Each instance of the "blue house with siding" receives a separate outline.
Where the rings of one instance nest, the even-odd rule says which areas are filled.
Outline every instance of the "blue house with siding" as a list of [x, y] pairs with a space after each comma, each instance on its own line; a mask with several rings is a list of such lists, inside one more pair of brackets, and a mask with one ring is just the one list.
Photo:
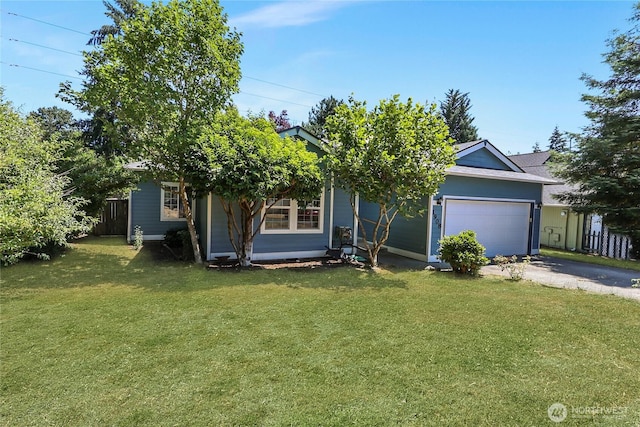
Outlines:
[[[252, 260], [264, 260], [325, 256], [326, 247], [339, 247], [333, 232], [336, 227], [347, 227], [356, 230], [356, 223], [351, 207], [348, 194], [327, 182], [323, 191], [316, 200], [301, 202], [289, 199], [283, 199], [270, 209], [266, 209], [263, 213], [265, 220], [254, 240]], [[148, 181], [139, 184], [137, 191], [130, 192], [128, 219], [128, 239], [133, 239], [134, 227], [139, 225], [143, 232], [145, 240], [162, 240], [169, 229], [186, 228], [179, 198], [173, 193], [164, 189], [179, 184], [168, 182], [157, 183]], [[236, 257], [229, 239], [227, 228], [227, 217], [217, 196], [210, 194], [193, 201], [192, 209], [195, 213], [195, 222], [205, 259], [210, 260], [223, 256]], [[308, 150], [315, 152], [320, 157], [325, 155], [319, 139], [299, 126], [279, 132], [281, 136], [295, 138], [304, 142]], [[128, 168], [144, 170], [143, 164], [132, 164]]]
[[[539, 236], [541, 207], [544, 185], [556, 183], [550, 179], [526, 173], [487, 140], [483, 140], [456, 145], [457, 157], [456, 164], [447, 170], [445, 182], [441, 185], [437, 194], [422, 201], [428, 212], [421, 217], [407, 218], [397, 217], [391, 226], [391, 231], [386, 246], [390, 252], [426, 262], [438, 262], [439, 241], [444, 236], [456, 234], [464, 230], [472, 230], [476, 232], [479, 242], [486, 246], [486, 256], [538, 254], [540, 245]], [[377, 215], [377, 205], [360, 201], [359, 216], [373, 220]], [[367, 230], [369, 235], [373, 230]]]

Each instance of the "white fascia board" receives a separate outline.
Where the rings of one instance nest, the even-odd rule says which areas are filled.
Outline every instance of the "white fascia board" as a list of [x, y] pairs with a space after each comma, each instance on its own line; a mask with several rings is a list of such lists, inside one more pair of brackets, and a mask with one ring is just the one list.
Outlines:
[[471, 177], [483, 179], [487, 179], [533, 183], [537, 183], [547, 185], [557, 184], [557, 181], [531, 174], [522, 172], [508, 171], [460, 166], [455, 165], [446, 170], [444, 174], [455, 176]]

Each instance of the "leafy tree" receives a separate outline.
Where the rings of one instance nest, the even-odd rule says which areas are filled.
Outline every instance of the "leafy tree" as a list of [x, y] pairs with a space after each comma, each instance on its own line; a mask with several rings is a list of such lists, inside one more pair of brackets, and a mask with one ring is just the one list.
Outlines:
[[478, 138], [477, 128], [472, 124], [475, 118], [470, 115], [471, 103], [467, 93], [462, 93], [458, 90], [450, 89], [446, 94], [446, 100], [440, 103], [440, 111], [445, 122], [449, 128], [449, 132], [452, 139], [457, 143], [463, 143], [479, 139]]
[[553, 131], [549, 139], [549, 150], [552, 150], [558, 153], [562, 153], [568, 151], [567, 143], [566, 139], [563, 134], [559, 130], [557, 126], [556, 126]]
[[227, 216], [229, 238], [239, 261], [243, 267], [251, 264], [253, 241], [265, 219], [264, 216], [256, 223], [264, 208], [269, 208], [285, 197], [298, 200], [310, 200], [315, 198], [321, 193], [323, 181], [318, 162], [317, 156], [306, 149], [303, 143], [287, 138], [281, 138], [274, 130], [271, 121], [259, 117], [243, 118], [234, 109], [230, 109], [221, 120], [217, 121], [210, 134], [206, 137], [202, 146], [211, 162], [206, 169], [215, 171], [209, 189], [218, 196]]
[[640, 3], [636, 3], [630, 21], [632, 25], [627, 32], [617, 33], [608, 41], [609, 51], [604, 56], [604, 61], [611, 69], [611, 76], [605, 80], [598, 80], [585, 74], [581, 78], [593, 93], [583, 95], [582, 99], [589, 107], [586, 115], [590, 122], [577, 139], [577, 151], [562, 156], [563, 166], [559, 171], [560, 176], [573, 185], [576, 191], [563, 194], [562, 198], [579, 211], [595, 211], [603, 216], [603, 221], [615, 232], [627, 234], [631, 238], [635, 257], [640, 259]]
[[[179, 195], [192, 241], [195, 262], [202, 262], [190, 201], [187, 192], [187, 178], [198, 139], [215, 120], [218, 112], [229, 103], [231, 95], [237, 91], [240, 77], [239, 59], [243, 51], [240, 34], [229, 29], [226, 16], [217, 0], [172, 0], [165, 4], [154, 2], [147, 8], [141, 9], [121, 23], [121, 34], [105, 39], [97, 49], [85, 54], [85, 80], [83, 90], [75, 93], [67, 91], [67, 95], [78, 105], [92, 110], [102, 108], [113, 113], [116, 120], [103, 123], [111, 133], [131, 139], [126, 151], [133, 157], [144, 159], [152, 177], [157, 180], [173, 180], [179, 183]], [[198, 182], [190, 182], [194, 187], [198, 187]], [[191, 174], [192, 179], [198, 179], [197, 175]]]
[[392, 222], [398, 214], [408, 217], [423, 213], [426, 208], [424, 197], [433, 195], [444, 180], [446, 169], [454, 163], [455, 156], [446, 124], [437, 112], [435, 104], [428, 108], [409, 100], [404, 104], [396, 94], [392, 99], [382, 101], [371, 111], [367, 111], [366, 103], [349, 98], [348, 104], [337, 106], [334, 115], [327, 120], [327, 128], [331, 143], [328, 164], [337, 185], [351, 194], [359, 194], [360, 200], [378, 204], [378, 216], [374, 222], [372, 235], [368, 236], [353, 197], [351, 203], [364, 239], [373, 242], [365, 244], [372, 267], [377, 266], [377, 254], [388, 238]]
[[69, 111], [58, 107], [46, 107], [30, 113], [28, 117], [32, 119], [39, 125], [43, 132], [43, 140], [51, 142], [62, 141], [60, 156], [55, 163], [55, 168], [57, 173], [65, 174], [70, 180], [70, 187], [68, 192], [74, 196], [85, 200], [84, 210], [89, 216], [97, 217], [106, 203], [107, 198], [123, 194], [132, 187], [136, 180], [135, 175], [130, 171], [124, 169], [122, 160], [114, 157], [108, 158], [84, 146], [81, 136], [80, 123], [73, 118], [73, 114]]
[[112, 24], [106, 24], [96, 30], [91, 31], [92, 36], [87, 45], [99, 45], [110, 35], [116, 36], [121, 34], [122, 23], [127, 19], [132, 17], [138, 12], [142, 5], [138, 0], [115, 0], [115, 4], [111, 4], [105, 0], [102, 2], [107, 9], [105, 15], [112, 19]]
[[272, 123], [272, 124], [275, 129], [277, 133], [283, 130], [288, 129], [292, 127], [288, 117], [288, 113], [287, 110], [282, 110], [280, 115], [276, 115], [274, 111], [270, 111], [268, 114], [268, 118]]
[[10, 103], [4, 101], [0, 91], [0, 261], [4, 264], [16, 262], [27, 253], [32, 252], [44, 258], [43, 247], [50, 244], [64, 246], [69, 237], [88, 231], [92, 223], [82, 210], [83, 200], [78, 198], [66, 196], [69, 179], [63, 174], [56, 173], [56, 163], [60, 157], [60, 143], [54, 139], [48, 140], [43, 138], [43, 131], [32, 120], [22, 118]]
[[336, 108], [340, 105], [344, 104], [344, 100], [338, 100], [332, 96], [322, 99], [318, 104], [311, 109], [308, 116], [309, 121], [303, 125], [305, 129], [321, 139], [326, 138], [327, 135], [325, 127], [327, 118], [334, 114]]

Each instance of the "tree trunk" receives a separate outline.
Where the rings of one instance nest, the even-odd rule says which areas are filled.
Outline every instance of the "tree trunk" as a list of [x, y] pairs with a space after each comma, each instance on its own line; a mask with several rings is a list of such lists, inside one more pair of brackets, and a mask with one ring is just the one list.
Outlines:
[[184, 177], [179, 177], [179, 196], [183, 206], [185, 214], [187, 224], [188, 232], [189, 230], [194, 256], [194, 262], [198, 264], [202, 264], [203, 262], [201, 254], [194, 221], [190, 203], [186, 191], [186, 187]]
[[242, 235], [241, 237], [242, 241], [241, 258], [239, 261], [241, 267], [248, 267], [252, 265], [253, 243], [253, 218], [251, 206], [246, 201], [240, 202], [242, 229]]

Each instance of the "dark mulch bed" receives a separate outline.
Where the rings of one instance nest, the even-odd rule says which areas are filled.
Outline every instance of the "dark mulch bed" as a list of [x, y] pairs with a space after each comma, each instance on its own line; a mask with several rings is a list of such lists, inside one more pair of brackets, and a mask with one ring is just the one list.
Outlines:
[[[351, 265], [340, 260], [336, 260], [329, 257], [322, 257], [320, 258], [312, 258], [290, 259], [279, 260], [259, 261], [253, 262], [252, 266], [244, 269], [295, 269], [306, 270], [322, 268], [333, 268]], [[217, 270], [240, 269], [238, 265], [235, 261], [210, 261], [208, 268]]]
[[[304, 269], [308, 270], [322, 268], [333, 268], [351, 265], [360, 267], [364, 265], [356, 264], [350, 264], [327, 256], [325, 257], [259, 261], [254, 262], [252, 266], [244, 269]], [[153, 260], [160, 263], [182, 261], [180, 258], [182, 252], [181, 248], [170, 248], [161, 242], [145, 242], [141, 250], [151, 254]], [[208, 262], [208, 268], [215, 270], [240, 270], [238, 264], [233, 260], [214, 260]]]

